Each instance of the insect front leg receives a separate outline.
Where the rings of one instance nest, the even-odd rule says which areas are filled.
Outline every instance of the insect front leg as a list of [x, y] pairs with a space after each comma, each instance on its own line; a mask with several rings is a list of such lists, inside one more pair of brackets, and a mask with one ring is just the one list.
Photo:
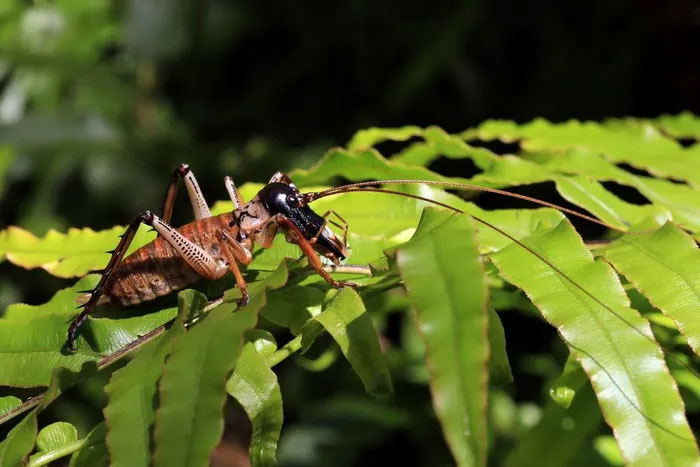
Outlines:
[[349, 286], [355, 288], [359, 286], [353, 282], [337, 281], [331, 277], [327, 271], [323, 267], [322, 263], [309, 240], [304, 237], [302, 233], [292, 221], [285, 216], [278, 214], [276, 217], [279, 224], [295, 234], [295, 239], [298, 245], [304, 254], [308, 258], [309, 263], [326, 282], [333, 287], [338, 288]]
[[[244, 248], [233, 238], [226, 232], [222, 230], [217, 230], [216, 235], [225, 258], [227, 260], [229, 269], [233, 273], [240, 291], [241, 291], [241, 298], [238, 305], [244, 305], [248, 303], [249, 296], [248, 295], [247, 284], [238, 266], [239, 261], [244, 264], [249, 264], [252, 259], [252, 254]], [[241, 248], [245, 252], [240, 252]]]
[[211, 217], [212, 215], [195, 177], [188, 165], [183, 163], [173, 170], [170, 182], [167, 190], [162, 212], [162, 218], [166, 223], [170, 222], [177, 191], [178, 183], [180, 178], [184, 179], [194, 214], [197, 220], [204, 218]]
[[[316, 242], [328, 223], [332, 224], [343, 231], [343, 242], [342, 240], [343, 247], [347, 248], [347, 238], [349, 226], [347, 222], [344, 218], [340, 216], [337, 212], [331, 209], [327, 211], [322, 215], [324, 222], [321, 227], [316, 234], [310, 241], [311, 245]], [[332, 214], [342, 223], [340, 224], [327, 218]]]
[[339, 228], [343, 231], [343, 245], [346, 249], [348, 247], [347, 240], [348, 233], [349, 229], [349, 223], [334, 210], [329, 210], [329, 212], [335, 216], [341, 223], [343, 225], [330, 221], [332, 224]]

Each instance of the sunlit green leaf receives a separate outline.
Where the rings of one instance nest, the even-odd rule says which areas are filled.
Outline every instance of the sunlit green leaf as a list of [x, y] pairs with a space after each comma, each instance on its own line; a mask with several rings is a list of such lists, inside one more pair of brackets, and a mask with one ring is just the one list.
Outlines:
[[41, 306], [13, 305], [7, 309], [7, 318], [0, 319], [0, 366], [3, 370], [0, 374], [0, 384], [10, 386], [23, 387], [48, 386], [52, 368], [62, 367], [77, 370], [87, 361], [97, 361], [102, 357], [116, 351], [174, 317], [176, 310], [172, 308], [150, 313], [120, 319], [98, 318], [90, 318], [80, 329], [76, 353], [66, 352], [66, 343], [68, 327], [77, 312], [75, 302], [79, 290], [87, 289], [96, 282], [96, 276], [90, 276], [78, 282], [74, 287], [58, 292], [50, 302]]
[[257, 352], [253, 343], [246, 343], [237, 361], [235, 371], [226, 384], [226, 391], [239, 402], [247, 414], [252, 424], [252, 432], [249, 450], [251, 465], [256, 466], [271, 466], [276, 465], [276, 452], [283, 421], [282, 398], [276, 375], [267, 365], [263, 357]]
[[36, 440], [36, 446], [39, 451], [51, 451], [78, 440], [78, 435], [77, 430], [72, 424], [65, 422], [55, 422], [41, 429], [38, 434]]
[[[696, 190], [689, 186], [662, 179], [656, 179], [640, 175], [634, 175], [614, 165], [604, 157], [577, 151], [570, 151], [564, 154], [550, 155], [543, 158], [542, 163], [552, 170], [568, 174], [576, 173], [588, 176], [601, 181], [613, 181], [617, 183], [635, 188], [645, 197], [655, 205], [666, 209], [671, 213], [673, 221], [694, 232], [700, 232], [700, 199]], [[654, 223], [647, 228], [657, 227], [670, 219], [660, 210]]]
[[400, 128], [381, 128], [375, 127], [367, 129], [361, 130], [354, 134], [351, 140], [348, 144], [348, 148], [352, 150], [357, 149], [366, 149], [372, 147], [378, 143], [386, 140], [401, 141], [405, 141], [415, 136], [422, 134], [422, 128], [415, 126], [405, 126]]
[[[352, 229], [369, 241], [377, 242], [384, 249], [390, 248], [408, 240], [414, 232], [424, 208], [432, 205], [426, 202], [394, 195], [373, 193], [350, 193], [322, 199], [316, 203], [322, 207], [318, 210], [333, 209], [342, 214], [348, 221]], [[552, 209], [521, 209], [485, 210], [454, 195], [434, 187], [422, 185], [405, 188], [407, 193], [419, 195], [449, 205], [486, 220], [518, 238], [528, 235], [538, 229], [554, 226], [563, 218], [562, 214]], [[495, 251], [510, 243], [509, 239], [492, 229], [479, 225], [479, 247], [481, 252], [490, 252]], [[355, 261], [354, 252], [350, 257]]]
[[36, 407], [8, 433], [7, 437], [0, 444], [0, 467], [23, 465], [26, 458], [33, 449], [37, 435], [38, 425], [37, 418], [38, 414], [54, 401], [64, 391], [78, 381], [96, 373], [97, 367], [93, 362], [87, 362], [77, 373], [63, 368], [57, 368], [52, 371], [49, 387]]
[[49, 461], [55, 458], [65, 456], [64, 452], [74, 449], [83, 442], [78, 440], [78, 435], [77, 430], [72, 424], [65, 422], [55, 422], [43, 428], [37, 435], [36, 442], [37, 452], [31, 455], [29, 459], [29, 463], [35, 465], [44, 465]]
[[220, 305], [209, 313], [203, 321], [187, 332], [173, 337], [171, 354], [164, 367], [159, 390], [160, 406], [156, 412], [154, 465], [159, 466], [191, 466], [208, 465], [209, 456], [223, 433], [223, 407], [225, 399], [224, 380], [234, 366], [242, 345], [244, 331], [254, 326], [256, 319], [255, 310], [247, 310], [234, 313], [235, 303]]
[[302, 330], [302, 347], [304, 351], [309, 348], [317, 336], [325, 329], [337, 343], [348, 361], [362, 381], [367, 391], [374, 394], [387, 394], [393, 391], [391, 379], [386, 360], [381, 350], [376, 331], [360, 297], [352, 288], [346, 287], [337, 292], [326, 305], [322, 312], [314, 317], [305, 324]]
[[486, 439], [487, 361], [489, 352], [487, 339], [488, 327], [486, 308], [488, 296], [475, 239], [475, 230], [469, 217], [427, 208], [413, 240], [397, 250], [397, 262], [408, 293], [417, 311], [419, 329], [426, 345], [426, 362], [430, 375], [431, 390], [434, 395], [433, 404], [453, 455], [458, 465], [486, 465]]
[[578, 362], [574, 356], [570, 354], [566, 362], [563, 370], [561, 374], [551, 385], [549, 391], [550, 396], [554, 401], [565, 409], [569, 408], [577, 392], [586, 382], [586, 375]]
[[[109, 260], [110, 256], [106, 252], [114, 249], [119, 241], [119, 236], [125, 231], [124, 227], [118, 226], [108, 230], [96, 232], [88, 228], [79, 229], [71, 228], [66, 234], [51, 230], [43, 238], [38, 238], [29, 232], [18, 227], [11, 226], [0, 232], [0, 259], [6, 259], [19, 266], [30, 268], [40, 267], [58, 277], [72, 277], [83, 276], [90, 271], [103, 268]], [[156, 234], [143, 227], [137, 234], [128, 252], [130, 252], [154, 239]]]
[[251, 343], [255, 349], [257, 353], [263, 357], [268, 357], [276, 351], [278, 346], [274, 335], [268, 331], [263, 329], [251, 329], [245, 332], [244, 337], [246, 343]]
[[678, 138], [700, 138], [700, 118], [689, 112], [682, 112], [676, 115], [662, 115], [653, 121], [665, 131], [671, 135]]
[[166, 335], [150, 343], [139, 351], [138, 355], [123, 368], [115, 372], [105, 388], [109, 401], [104, 413], [109, 428], [107, 432], [106, 441], [111, 453], [111, 464], [115, 466], [149, 466], [151, 459], [151, 431], [155, 416], [154, 400], [156, 393], [156, 384], [161, 375], [161, 371], [166, 357], [170, 350], [173, 339], [184, 332], [184, 323], [188, 318], [202, 310], [207, 302], [206, 297], [196, 292], [190, 290], [179, 293], [179, 309], [178, 318]]
[[685, 150], [675, 141], [665, 136], [649, 122], [632, 120], [610, 121], [603, 124], [592, 122], [581, 122], [573, 120], [564, 123], [554, 124], [542, 119], [537, 119], [525, 125], [518, 125], [509, 121], [488, 121], [479, 126], [477, 130], [467, 132], [466, 136], [476, 136], [483, 139], [499, 138], [505, 141], [521, 140], [522, 147], [532, 152], [543, 150], [564, 152], [570, 149], [583, 150], [591, 154], [602, 154], [614, 162], [623, 162], [639, 168], [645, 168], [657, 176], [689, 181], [697, 186], [700, 182], [700, 161], [686, 157]]
[[[670, 187], [660, 180], [662, 186], [650, 188], [646, 191], [662, 192], [655, 197], [655, 204], [647, 206], [638, 206], [626, 202], [609, 192], [593, 179], [569, 176], [573, 168], [564, 163], [560, 164], [565, 175], [557, 175], [548, 171], [546, 165], [539, 165], [519, 157], [505, 156], [499, 157], [483, 149], [471, 148], [461, 143], [465, 147], [460, 147], [458, 141], [438, 129], [428, 128], [423, 134], [434, 148], [434, 155], [447, 154], [453, 158], [470, 158], [485, 171], [472, 178], [472, 183], [488, 186], [509, 186], [542, 182], [551, 180], [555, 182], [558, 190], [567, 200], [587, 210], [607, 222], [624, 230], [647, 219], [657, 219], [657, 225], [669, 218], [668, 209], [674, 204], [676, 215], [681, 221], [689, 218], [688, 206], [678, 206], [679, 198], [689, 189]], [[644, 177], [637, 177], [614, 168], [624, 175], [625, 183], [639, 184], [644, 182]], [[427, 157], [420, 161], [413, 159], [413, 163], [420, 162], [425, 164], [433, 159]], [[452, 150], [445, 146], [444, 141], [450, 141], [453, 146]], [[404, 156], [394, 160], [405, 162]], [[649, 183], [655, 186], [657, 181], [653, 180]], [[586, 157], [594, 157], [586, 152]], [[555, 159], [563, 156], [556, 154]]]
[[244, 308], [233, 313], [237, 306], [235, 298], [241, 294], [237, 289], [225, 295], [228, 300], [204, 316], [187, 332], [173, 338], [171, 354], [164, 367], [159, 387], [160, 406], [156, 411], [154, 460], [156, 465], [208, 465], [209, 455], [221, 436], [223, 429], [223, 406], [225, 399], [225, 382], [228, 375], [233, 369], [243, 344], [243, 333], [255, 325], [258, 313], [267, 301], [267, 291], [285, 285], [288, 275], [288, 265], [283, 261], [277, 269], [260, 280], [249, 284], [250, 300]]
[[[509, 186], [536, 183], [551, 180], [555, 182], [558, 190], [567, 200], [587, 210], [603, 220], [621, 229], [625, 230], [647, 218], [669, 218], [665, 207], [656, 205], [646, 206], [639, 206], [627, 203], [610, 193], [594, 180], [586, 178], [552, 174], [543, 166], [517, 157], [507, 156], [499, 157], [483, 149], [471, 148], [462, 142], [438, 129], [430, 128], [425, 131], [426, 140], [435, 147], [434, 156], [446, 154], [453, 158], [471, 158], [485, 171], [472, 178], [472, 182], [486, 186]], [[444, 141], [450, 141], [454, 149], [445, 146]], [[424, 159], [420, 162], [425, 164], [432, 159]], [[406, 158], [400, 157], [396, 159], [403, 162]]]
[[326, 153], [320, 161], [308, 170], [296, 169], [289, 174], [297, 185], [304, 186], [319, 185], [341, 175], [351, 181], [359, 181], [369, 179], [401, 179], [466, 181], [466, 179], [445, 177], [421, 167], [392, 162], [385, 159], [374, 149], [350, 151], [339, 148], [335, 148]]
[[37, 411], [33, 410], [9, 432], [7, 436], [0, 444], [0, 466], [5, 467], [14, 467], [24, 465], [24, 461], [29, 454], [33, 449], [38, 427], [37, 420]]
[[21, 405], [22, 404], [22, 400], [14, 396], [5, 396], [0, 398], [0, 415], [12, 409]]
[[621, 466], [626, 464], [614, 437], [607, 435], [605, 436], [599, 436], [595, 439], [594, 444], [596, 450], [611, 466]]
[[629, 302], [616, 275], [606, 263], [595, 261], [569, 223], [564, 221], [552, 230], [533, 234], [523, 242], [555, 266], [557, 271], [522, 246], [514, 244], [494, 254], [491, 259], [507, 280], [522, 288], [550, 323], [555, 326], [576, 355], [591, 381], [606, 420], [613, 430], [626, 460], [632, 465], [687, 464], [698, 462], [699, 457], [695, 441], [686, 421], [682, 402], [664, 361], [663, 354], [653, 338], [648, 323], [629, 307]]
[[585, 209], [599, 219], [612, 225], [622, 230], [628, 230], [632, 227], [648, 219], [668, 218], [669, 214], [666, 208], [655, 205], [647, 205], [641, 206], [625, 202], [605, 189], [600, 183], [583, 176], [554, 176], [553, 179], [556, 183], [557, 190], [565, 199]]
[[695, 241], [671, 223], [667, 223], [659, 229], [652, 232], [626, 235], [604, 249], [604, 257], [640, 291], [656, 307], [675, 321], [679, 330], [687, 339], [690, 346], [696, 353], [700, 353], [700, 317], [697, 312], [700, 308], [700, 251]]

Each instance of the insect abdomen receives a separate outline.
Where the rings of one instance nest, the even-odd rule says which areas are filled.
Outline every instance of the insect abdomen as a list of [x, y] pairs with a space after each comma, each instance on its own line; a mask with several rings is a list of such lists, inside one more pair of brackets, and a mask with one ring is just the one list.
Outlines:
[[[201, 278], [163, 237], [158, 237], [153, 241], [136, 250], [121, 263], [105, 293], [112, 303], [120, 303], [126, 306], [145, 302], [181, 289], [197, 281]], [[229, 229], [228, 224], [232, 215], [228, 213], [192, 222], [177, 229], [182, 235], [207, 251], [216, 259], [220, 258], [219, 244], [214, 233], [219, 229]]]

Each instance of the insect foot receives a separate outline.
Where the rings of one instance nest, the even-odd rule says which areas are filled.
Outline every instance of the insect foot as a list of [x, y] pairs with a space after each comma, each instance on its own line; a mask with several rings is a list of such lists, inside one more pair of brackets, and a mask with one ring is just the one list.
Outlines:
[[345, 281], [334, 281], [331, 285], [332, 287], [337, 288], [351, 287], [356, 290], [358, 290], [359, 286], [359, 284], [353, 282]]
[[249, 298], [246, 293], [246, 295], [245, 296], [237, 300], [238, 307], [239, 309], [245, 306], [250, 302]]

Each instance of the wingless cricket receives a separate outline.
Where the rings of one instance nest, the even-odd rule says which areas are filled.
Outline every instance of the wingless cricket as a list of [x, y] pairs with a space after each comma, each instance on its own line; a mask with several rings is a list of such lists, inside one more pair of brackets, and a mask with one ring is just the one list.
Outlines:
[[[617, 230], [612, 226], [586, 215], [549, 203], [522, 195], [467, 184], [424, 180], [385, 180], [355, 183], [314, 193], [301, 193], [286, 174], [277, 172], [250, 202], [244, 203], [231, 177], [225, 177], [225, 184], [235, 210], [213, 217], [195, 177], [187, 164], [182, 164], [173, 171], [166, 195], [161, 218], [147, 210], [137, 216], [127, 228], [111, 257], [96, 287], [79, 298], [83, 309], [69, 326], [67, 346], [74, 352], [78, 328], [98, 304], [119, 303], [126, 306], [138, 304], [183, 288], [201, 278], [220, 279], [230, 271], [234, 275], [242, 297], [240, 301], [243, 305], [248, 299], [247, 286], [238, 264], [248, 265], [252, 260], [254, 243], [269, 249], [277, 232], [283, 232], [287, 241], [299, 246], [311, 266], [333, 287], [357, 286], [352, 282], [335, 281], [325, 269], [318, 253], [337, 265], [348, 256], [347, 223], [332, 209], [320, 216], [309, 207], [309, 203], [323, 197], [354, 191], [377, 192], [406, 196], [435, 204], [462, 213], [459, 209], [427, 198], [376, 187], [383, 184], [428, 184], [465, 189], [488, 191], [519, 198], [556, 209]], [[177, 229], [169, 225], [180, 178], [184, 179], [196, 220]], [[154, 227], [159, 235], [156, 239], [123, 258], [141, 223]], [[329, 227], [329, 222], [344, 231], [343, 238], [339, 239]], [[506, 233], [483, 220], [474, 218], [516, 241]], [[332, 220], [333, 215], [340, 223]]]

